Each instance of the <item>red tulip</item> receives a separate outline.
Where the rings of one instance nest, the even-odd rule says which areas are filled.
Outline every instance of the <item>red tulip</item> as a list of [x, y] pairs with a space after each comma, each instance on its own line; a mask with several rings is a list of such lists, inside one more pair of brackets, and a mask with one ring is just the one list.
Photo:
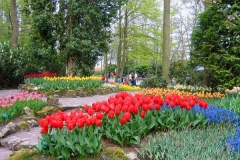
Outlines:
[[156, 104], [156, 105], [155, 109], [158, 110], [160, 110], [160, 104]]
[[115, 109], [115, 114], [118, 115], [121, 113], [121, 109], [118, 107], [116, 108]]
[[92, 109], [95, 110], [96, 110], [96, 103], [93, 103], [92, 105]]
[[122, 108], [123, 112], [127, 112], [128, 110], [128, 106], [126, 105], [125, 104]]
[[205, 110], [208, 106], [208, 103], [204, 101], [203, 103], [203, 107]]
[[89, 109], [89, 107], [90, 106], [86, 105], [85, 104], [84, 109], [87, 113]]
[[47, 134], [48, 132], [48, 127], [43, 127], [43, 129], [42, 127], [40, 132], [43, 134]]
[[63, 121], [57, 121], [57, 128], [62, 129], [63, 127]]
[[143, 103], [142, 108], [145, 112], [146, 111], [148, 110], [148, 105], [144, 104]]
[[90, 119], [91, 123], [91, 125], [94, 125], [96, 122], [97, 118], [94, 116], [93, 115]]
[[133, 113], [138, 114], [139, 107], [135, 106], [133, 109]]
[[83, 119], [79, 119], [77, 122], [78, 124], [78, 128], [80, 128], [84, 127], [85, 122], [84, 121]]
[[102, 105], [98, 104], [97, 103], [95, 111], [97, 112], [101, 111], [101, 106]]
[[39, 125], [42, 127], [47, 128], [48, 126], [48, 121], [46, 119], [40, 118], [38, 121]]
[[194, 107], [195, 103], [194, 100], [190, 100], [189, 103], [190, 107]]
[[186, 110], [190, 110], [190, 106], [187, 102], [186, 106]]
[[93, 115], [95, 111], [91, 108], [89, 108], [88, 111], [87, 111], [90, 116], [92, 116]]
[[143, 109], [140, 114], [141, 117], [144, 118], [146, 113]]
[[166, 100], [165, 104], [166, 102], [166, 105], [169, 105], [170, 101], [169, 103], [169, 100]]
[[91, 121], [89, 117], [87, 120], [86, 118], [86, 125], [89, 126], [91, 125]]
[[125, 111], [124, 116], [127, 122], [128, 121], [131, 119], [131, 113], [127, 112], [126, 113]]
[[103, 121], [98, 119], [96, 122], [96, 126], [101, 126], [102, 122]]
[[110, 110], [108, 114], [108, 118], [111, 119], [115, 118], [114, 117], [114, 111], [112, 110]]
[[75, 126], [74, 123], [68, 123], [67, 126], [70, 131], [73, 129], [74, 129]]
[[175, 107], [175, 103], [174, 102], [170, 102], [170, 107], [173, 108]]
[[196, 95], [193, 99], [196, 104], [198, 101], [198, 97]]
[[126, 122], [126, 121], [125, 117], [121, 117], [120, 120], [120, 122], [123, 126]]
[[76, 115], [76, 110], [74, 108], [72, 111], [71, 109], [70, 115], [71, 117], [75, 117]]
[[115, 105], [114, 104], [110, 104], [109, 107], [112, 111], [113, 110], [115, 109]]
[[100, 120], [103, 119], [104, 115], [103, 113], [99, 112], [97, 112], [96, 117], [99, 121]]

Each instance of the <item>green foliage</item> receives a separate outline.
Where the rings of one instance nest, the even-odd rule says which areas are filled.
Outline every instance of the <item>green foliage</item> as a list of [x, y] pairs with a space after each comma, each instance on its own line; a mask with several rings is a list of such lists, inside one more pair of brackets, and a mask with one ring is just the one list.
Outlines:
[[240, 1], [235, 0], [231, 1], [222, 0], [222, 3], [218, 2], [210, 7], [203, 13], [199, 17], [199, 21], [196, 28], [194, 30], [192, 36], [192, 43], [194, 47], [194, 51], [190, 53], [192, 62], [196, 65], [204, 66], [209, 73], [210, 83], [211, 87], [219, 86], [224, 90], [227, 88], [231, 88], [234, 86], [240, 86], [240, 56], [239, 58], [240, 46], [239, 36], [240, 28], [240, 22], [239, 18], [240, 14]]
[[112, 119], [106, 119], [103, 121], [104, 133], [105, 136], [115, 141], [121, 146], [126, 145], [124, 144], [131, 145], [137, 145], [140, 143], [140, 139], [151, 131], [155, 130], [160, 131], [164, 131], [191, 128], [197, 127], [198, 126], [203, 127], [207, 124], [207, 119], [201, 114], [197, 113], [193, 114], [189, 111], [179, 108], [175, 108], [177, 109], [155, 110], [155, 109], [147, 111], [144, 118], [140, 117], [140, 113], [138, 114], [132, 114], [132, 117], [130, 121], [123, 125], [119, 124], [119, 120], [122, 115], [116, 116]]
[[33, 23], [31, 33], [31, 41], [29, 51], [33, 56], [34, 63], [41, 67], [41, 70], [53, 71], [53, 66], [64, 66], [68, 62], [72, 61], [74, 66], [73, 71], [80, 76], [89, 76], [94, 73], [93, 69], [97, 61], [98, 56], [101, 56], [103, 52], [107, 52], [108, 48], [107, 44], [110, 39], [110, 24], [115, 17], [117, 11], [125, 0], [115, 0], [87, 1], [83, 0], [77, 1], [54, 1], [50, 3], [46, 0], [41, 1], [31, 1], [30, 8], [25, 12], [31, 12]]
[[227, 109], [233, 111], [238, 114], [240, 115], [240, 102], [239, 104], [240, 99], [239, 95], [237, 96], [230, 96], [232, 95], [219, 99], [214, 99], [210, 98], [205, 100], [207, 100], [209, 104], [211, 104], [215, 106], [217, 106], [221, 108]]
[[108, 66], [108, 72], [115, 72], [115, 69], [118, 67], [114, 64], [112, 64]]
[[67, 128], [61, 129], [50, 129], [52, 130], [51, 134], [42, 134], [42, 136], [39, 141], [38, 145], [36, 146], [37, 150], [44, 154], [45, 155], [50, 155], [58, 159], [70, 159], [70, 157], [78, 157], [85, 158], [90, 155], [95, 155], [101, 152], [101, 140], [102, 134], [101, 127], [98, 127], [94, 125], [95, 126], [85, 126], [82, 128], [75, 128], [70, 132]]
[[162, 159], [221, 159], [224, 157], [230, 160], [239, 159], [239, 154], [235, 155], [229, 150], [225, 144], [226, 139], [228, 135], [234, 132], [231, 126], [214, 125], [208, 126], [204, 128], [191, 130], [186, 130], [178, 132], [179, 131], [173, 131], [166, 133], [158, 133], [155, 135], [151, 135], [148, 137], [148, 141], [140, 153], [141, 157], [144, 159], [151, 159], [155, 160]]
[[[12, 120], [18, 116], [23, 114], [24, 112], [24, 107], [28, 107], [32, 110], [37, 111], [41, 110], [46, 104], [47, 103], [41, 100], [35, 99], [30, 99], [32, 100], [25, 101], [17, 100], [11, 107], [1, 108], [0, 109], [0, 123], [7, 122]], [[7, 114], [7, 118], [4, 118], [3, 114]]]
[[10, 29], [12, 26], [11, 21], [11, 17], [9, 13], [10, 11], [10, 5], [9, 0], [1, 0], [0, 11], [1, 9], [0, 18], [0, 24], [1, 28], [0, 37], [2, 42], [5, 42], [10, 41], [11, 36], [12, 32], [12, 30]]
[[10, 43], [3, 42], [5, 43], [0, 43], [0, 62], [1, 60], [0, 67], [0, 88], [18, 87], [18, 84], [23, 82], [23, 77], [27, 71], [27, 68], [26, 68], [30, 62], [30, 60], [29, 62], [27, 56], [24, 52], [24, 47], [19, 46], [11, 50]]
[[140, 139], [148, 133], [154, 126], [154, 121], [151, 121], [150, 112], [148, 115], [150, 121], [148, 121], [140, 117], [139, 114], [135, 115], [132, 115], [132, 120], [123, 125], [120, 124], [120, 114], [119, 116], [115, 115], [116, 116], [112, 119], [107, 118], [103, 120], [104, 134], [107, 138], [109, 138], [116, 142], [121, 146], [126, 145], [137, 145], [140, 143]]
[[166, 88], [168, 83], [167, 82], [165, 78], [161, 76], [162, 77], [156, 76], [150, 76], [152, 77], [148, 77], [144, 79], [143, 80], [140, 85], [141, 88]]
[[101, 86], [102, 85], [102, 81], [100, 80], [65, 80], [46, 80], [43, 78], [28, 78], [24, 80], [25, 85], [26, 84], [29, 83], [33, 84], [33, 85], [38, 87], [43, 90], [59, 90], [64, 88], [68, 90], [74, 90], [80, 88], [80, 87], [85, 88], [97, 88]]
[[53, 72], [57, 72], [59, 76], [63, 73], [65, 68], [63, 63], [59, 63], [61, 62], [60, 57], [59, 55], [50, 55], [46, 58], [50, 61], [46, 61], [42, 59], [36, 59], [36, 56], [25, 51], [29, 49], [25, 46], [20, 46], [20, 45], [14, 48], [11, 48], [9, 43], [3, 42], [5, 43], [0, 43], [0, 61], [1, 59], [0, 68], [0, 88], [7, 88], [16, 87], [21, 83], [23, 83], [23, 79], [24, 75], [31, 73], [40, 73], [47, 70]]
[[145, 75], [145, 77], [149, 68], [149, 66], [145, 65], [141, 65], [136, 67], [136, 71], [138, 74], [138, 76], [142, 76]]
[[172, 79], [174, 77], [176, 79], [177, 83], [184, 84], [187, 82], [185, 80], [188, 73], [191, 78], [191, 85], [203, 86], [203, 71], [197, 71], [196, 69], [196, 65], [192, 65], [192, 64], [185, 61], [180, 60], [180, 61], [175, 62], [170, 65], [169, 75]]
[[173, 108], [175, 109], [165, 109], [162, 111], [154, 111], [152, 116], [157, 117], [158, 117], [156, 120], [156, 125], [154, 126], [156, 130], [160, 131], [179, 130], [190, 128], [203, 127], [206, 125], [208, 120], [202, 114], [198, 113], [194, 113], [194, 114], [189, 111], [186, 110], [178, 107]]

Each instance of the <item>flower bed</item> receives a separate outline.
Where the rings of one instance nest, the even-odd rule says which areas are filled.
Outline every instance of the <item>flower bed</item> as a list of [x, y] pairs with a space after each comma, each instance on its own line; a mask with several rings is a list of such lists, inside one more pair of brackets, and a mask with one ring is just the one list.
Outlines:
[[138, 93], [146, 95], [164, 95], [162, 96], [172, 93], [176, 93], [183, 96], [193, 95], [198, 97], [201, 98], [221, 98], [225, 96], [225, 95], [218, 92], [212, 92], [214, 93], [206, 92], [202, 91], [193, 93], [185, 91], [177, 90], [178, 89], [171, 90], [173, 89], [157, 88], [152, 88], [150, 89], [141, 89]]
[[203, 127], [207, 123], [207, 119], [202, 114], [188, 111], [198, 103], [202, 108], [207, 108], [207, 102], [200, 100], [195, 96], [182, 97], [176, 94], [169, 95], [164, 98], [152, 95], [146, 96], [139, 94], [133, 95], [125, 92], [121, 92], [114, 97], [110, 97], [107, 101], [99, 102], [92, 104], [92, 106], [85, 105], [84, 108], [77, 111], [73, 110], [70, 114], [59, 111], [56, 113], [39, 120], [39, 123], [42, 127], [41, 134], [42, 132], [42, 137], [37, 148], [41, 152], [45, 154], [60, 158], [68, 159], [72, 156], [85, 156], [89, 154], [98, 154], [101, 149], [101, 142], [100, 140], [102, 136], [108, 137], [122, 146], [126, 144], [131, 145], [139, 144], [141, 138], [151, 131], [156, 130], [162, 130], [164, 131], [174, 129], [193, 128], [198, 126]]
[[24, 79], [31, 78], [47, 77], [53, 77], [57, 76], [57, 73], [45, 72], [41, 73], [35, 73], [29, 74], [24, 76]]
[[67, 89], [68, 90], [73, 90], [77, 89], [81, 87], [85, 87], [96, 88], [100, 87], [102, 84], [100, 77], [92, 76], [90, 77], [53, 77], [35, 78], [30, 78], [24, 79], [24, 83], [27, 84], [32, 84], [36, 87], [43, 90], [59, 90], [63, 88]]
[[13, 95], [9, 96], [5, 97], [7, 98], [0, 97], [0, 123], [1, 123], [12, 120], [14, 118], [24, 113], [24, 107], [26, 107], [26, 106], [35, 111], [37, 111], [39, 110], [46, 105], [44, 101], [38, 99], [45, 96], [44, 95], [33, 92], [30, 93], [23, 91], [21, 93], [17, 93]]

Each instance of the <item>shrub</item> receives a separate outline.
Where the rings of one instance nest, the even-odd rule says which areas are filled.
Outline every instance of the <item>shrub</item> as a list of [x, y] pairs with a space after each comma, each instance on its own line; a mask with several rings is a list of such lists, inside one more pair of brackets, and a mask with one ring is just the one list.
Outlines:
[[146, 78], [141, 82], [140, 87], [143, 88], [166, 88], [168, 83], [167, 84], [167, 80], [163, 77], [156, 76], [152, 76], [148, 78]]

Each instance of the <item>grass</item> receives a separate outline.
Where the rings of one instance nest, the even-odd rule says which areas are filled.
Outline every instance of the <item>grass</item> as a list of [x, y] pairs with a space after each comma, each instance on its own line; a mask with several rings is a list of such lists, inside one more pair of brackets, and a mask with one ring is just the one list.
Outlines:
[[191, 160], [210, 159], [221, 159], [234, 160], [240, 158], [239, 154], [233, 155], [229, 148], [227, 148], [226, 141], [227, 137], [235, 132], [235, 128], [229, 126], [225, 124], [215, 125], [207, 126], [203, 129], [186, 130], [178, 132], [177, 131], [173, 131], [165, 133], [158, 133], [154, 135], [152, 134], [148, 137], [148, 141], [146, 145], [145, 145], [140, 153], [142, 159], [157, 159], [155, 160], [164, 159], [176, 159], [183, 160], [187, 159]]
[[228, 96], [224, 97], [219, 99], [220, 98], [215, 98], [209, 99], [211, 98], [205, 99], [208, 103], [221, 108], [230, 110], [235, 112], [240, 115], [240, 105], [239, 100], [240, 102], [240, 97], [238, 96]]

